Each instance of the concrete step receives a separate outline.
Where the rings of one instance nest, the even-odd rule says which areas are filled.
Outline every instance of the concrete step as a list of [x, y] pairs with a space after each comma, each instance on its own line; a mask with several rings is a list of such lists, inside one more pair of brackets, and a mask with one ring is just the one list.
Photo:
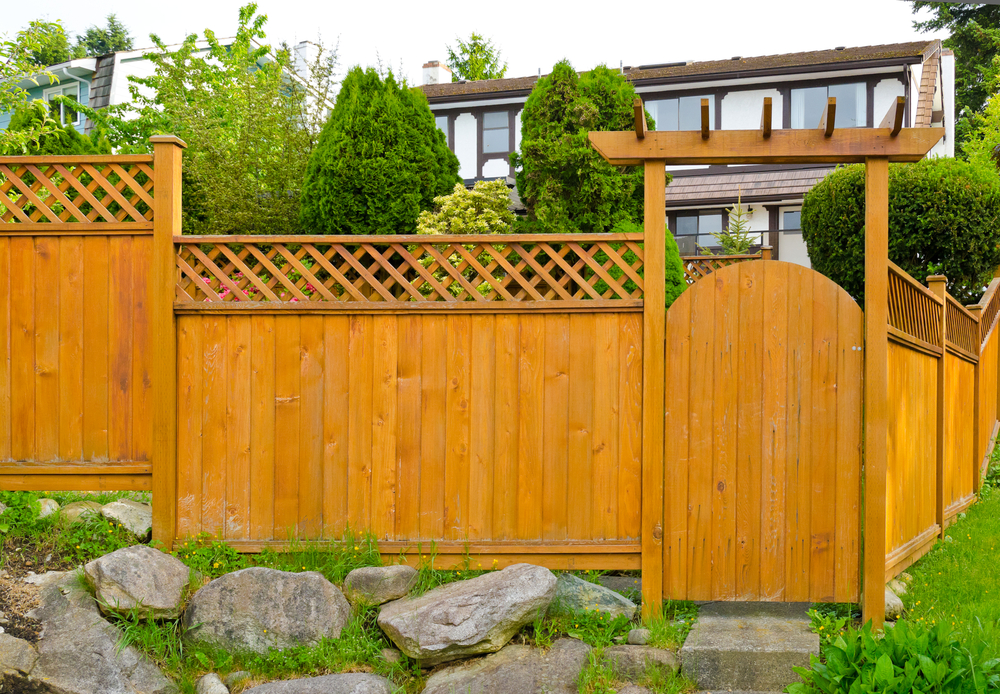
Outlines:
[[809, 630], [808, 603], [772, 603], [712, 602], [700, 606], [698, 620], [680, 651], [683, 673], [701, 689], [716, 692], [777, 692], [800, 679], [792, 670], [792, 666], [809, 666], [809, 654], [819, 654], [819, 637]]

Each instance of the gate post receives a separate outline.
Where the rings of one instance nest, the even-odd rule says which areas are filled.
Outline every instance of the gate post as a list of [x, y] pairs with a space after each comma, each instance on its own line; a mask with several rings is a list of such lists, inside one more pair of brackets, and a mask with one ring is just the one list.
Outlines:
[[[974, 367], [974, 385], [973, 418], [974, 422], [973, 451], [973, 468], [972, 493], [979, 496], [982, 479], [982, 466], [992, 429], [992, 417], [984, 433], [982, 423], [982, 407], [981, 402], [982, 390], [981, 385], [982, 375], [981, 360], [982, 330], [981, 323], [982, 309], [981, 305], [967, 307], [977, 320], [977, 333], [979, 357]], [[984, 434], [988, 439], [983, 439]]]
[[872, 620], [874, 628], [881, 628], [884, 622], [885, 600], [887, 434], [888, 246], [888, 157], [867, 157], [865, 161], [865, 341], [864, 408], [865, 418], [863, 576], [862, 614], [864, 620]]
[[149, 138], [154, 148], [153, 231], [152, 264], [149, 283], [152, 337], [152, 382], [153, 404], [152, 415], [153, 539], [163, 544], [168, 552], [171, 548], [176, 530], [176, 324], [173, 305], [176, 288], [176, 265], [173, 236], [181, 234], [181, 151], [187, 145], [175, 136], [163, 135]]
[[641, 530], [642, 608], [643, 616], [648, 618], [660, 615], [663, 600], [664, 438], [665, 414], [664, 409], [665, 322], [665, 160], [644, 160], [644, 258], [643, 353]]
[[927, 276], [926, 280], [929, 289], [943, 301], [940, 327], [943, 352], [938, 358], [937, 367], [937, 388], [935, 417], [936, 421], [936, 474], [935, 511], [936, 521], [939, 526], [939, 536], [944, 536], [944, 476], [946, 443], [945, 439], [946, 433], [945, 417], [946, 413], [944, 395], [946, 391], [947, 323], [948, 306], [946, 284], [946, 277], [942, 275]]

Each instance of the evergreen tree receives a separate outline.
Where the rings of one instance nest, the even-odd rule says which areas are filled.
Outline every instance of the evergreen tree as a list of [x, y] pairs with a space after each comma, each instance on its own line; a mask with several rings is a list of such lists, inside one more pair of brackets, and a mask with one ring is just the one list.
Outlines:
[[62, 63], [76, 57], [81, 57], [74, 54], [65, 30], [60, 21], [50, 22], [39, 20], [29, 22], [28, 28], [17, 33], [17, 42], [27, 47], [33, 63], [41, 67]]
[[330, 117], [310, 158], [302, 190], [301, 225], [308, 233], [359, 234], [407, 234], [415, 232], [420, 211], [433, 209], [435, 197], [449, 193], [458, 181], [458, 159], [448, 148], [443, 134], [438, 129], [423, 93], [396, 80], [391, 71], [382, 79], [376, 70], [353, 67], [345, 78]]
[[77, 53], [87, 56], [99, 56], [122, 51], [127, 51], [133, 49], [133, 40], [126, 26], [119, 21], [113, 12], [106, 17], [106, 27], [91, 26], [83, 35], [77, 36]]
[[491, 40], [487, 40], [479, 34], [473, 32], [466, 43], [457, 37], [458, 51], [454, 50], [451, 46], [447, 46], [448, 57], [447, 64], [452, 71], [452, 81], [498, 79], [504, 77], [507, 69], [507, 62], [501, 63], [501, 55], [499, 49], [494, 46]]
[[[111, 154], [111, 147], [106, 141], [96, 136], [92, 138], [75, 130], [71, 126], [62, 129], [40, 135], [37, 140], [26, 145], [22, 152], [27, 155], [67, 155], [90, 154]], [[13, 132], [29, 132], [36, 131], [48, 120], [47, 105], [40, 101], [34, 101], [23, 105], [16, 109], [7, 128]]]
[[[529, 216], [546, 231], [605, 232], [622, 220], [640, 222], [643, 216], [643, 171], [641, 167], [615, 167], [606, 162], [589, 143], [588, 132], [630, 130], [634, 127], [634, 87], [619, 73], [602, 65], [579, 76], [567, 60], [554, 65], [552, 73], [539, 80], [526, 101], [522, 116], [521, 153], [512, 153], [511, 162], [517, 170], [517, 185], [520, 197], [527, 207]], [[653, 119], [647, 114], [647, 126], [653, 128]]]

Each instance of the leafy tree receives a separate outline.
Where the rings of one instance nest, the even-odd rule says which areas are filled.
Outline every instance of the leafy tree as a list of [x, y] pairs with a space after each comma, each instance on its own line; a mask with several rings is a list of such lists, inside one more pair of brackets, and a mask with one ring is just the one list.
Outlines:
[[457, 158], [448, 148], [443, 135], [436, 127], [426, 99], [422, 92], [397, 81], [390, 69], [383, 79], [374, 68], [353, 67], [344, 79], [333, 110], [309, 162], [303, 187], [300, 224], [311, 233], [363, 234], [397, 234], [414, 233], [420, 211], [432, 209], [435, 197], [448, 193], [459, 180]]
[[[27, 89], [17, 85], [26, 80], [38, 85], [43, 83], [53, 83], [55, 79], [50, 72], [39, 69], [33, 54], [41, 45], [41, 38], [37, 32], [27, 31], [19, 34], [15, 40], [0, 39], [0, 83], [4, 84], [4, 88], [0, 90], [0, 112], [12, 112], [24, 105], [30, 96]], [[57, 130], [59, 125], [47, 112], [40, 122], [33, 122], [29, 127], [19, 130], [5, 129], [0, 131], [0, 154], [22, 154], [43, 135]]]
[[240, 8], [237, 34], [229, 45], [221, 45], [213, 31], [206, 29], [207, 54], [196, 46], [197, 35], [188, 36], [178, 50], [170, 51], [157, 36], [151, 37], [159, 51], [148, 55], [156, 70], [150, 78], [130, 78], [131, 102], [95, 111], [84, 106], [79, 109], [94, 121], [118, 152], [146, 152], [150, 135], [168, 133], [177, 135], [189, 145], [184, 152], [184, 216], [182, 222], [185, 233], [291, 233], [296, 232], [302, 181], [332, 94], [337, 51], [324, 54], [322, 46], [305, 79], [296, 76], [287, 46], [275, 50], [263, 43], [267, 15], [258, 15], [255, 3]]
[[[636, 94], [632, 85], [618, 72], [602, 65], [580, 76], [565, 59], [554, 66], [552, 73], [539, 80], [526, 101], [522, 116], [521, 153], [511, 153], [511, 162], [516, 169], [519, 195], [526, 205], [529, 217], [546, 231], [604, 232], [623, 220], [641, 222], [643, 215], [643, 171], [641, 167], [617, 167], [609, 164], [590, 146], [588, 131], [631, 130], [634, 126], [633, 105]], [[654, 120], [646, 113], [647, 125], [652, 129]]]
[[37, 66], [47, 66], [62, 63], [79, 56], [75, 55], [70, 45], [69, 39], [60, 21], [50, 22], [40, 20], [30, 21], [28, 28], [21, 31], [17, 34], [17, 41], [28, 49], [33, 63]]
[[955, 52], [955, 83], [956, 143], [958, 151], [964, 151], [964, 145], [973, 130], [990, 94], [995, 90], [990, 83], [1000, 67], [997, 62], [1000, 51], [1000, 6], [984, 4], [933, 2], [926, 0], [913, 0], [913, 13], [929, 8], [934, 14], [932, 18], [924, 21], [914, 22], [914, 27], [924, 32], [946, 30], [951, 34], [942, 44]]
[[85, 56], [99, 56], [122, 51], [127, 51], [133, 49], [133, 40], [126, 26], [119, 21], [114, 13], [107, 15], [105, 27], [92, 26], [82, 35], [77, 36], [77, 43], [76, 48], [77, 52]]
[[[107, 141], [97, 136], [92, 138], [70, 127], [52, 132], [46, 132], [38, 137], [37, 141], [27, 144], [22, 151], [28, 155], [67, 155], [90, 154], [111, 154], [111, 148]], [[50, 120], [47, 104], [37, 101], [23, 104], [16, 109], [7, 128], [14, 132], [33, 132], [43, 127], [46, 121]]]
[[447, 65], [452, 71], [452, 81], [498, 79], [505, 76], [507, 69], [507, 64], [505, 60], [501, 65], [501, 53], [493, 44], [491, 40], [484, 39], [480, 34], [473, 32], [467, 42], [456, 36], [457, 50], [447, 45], [448, 58]]
[[[949, 293], [964, 304], [977, 300], [1000, 262], [1000, 180], [994, 170], [959, 160], [935, 158], [912, 164], [891, 164], [889, 170], [889, 258], [918, 281], [939, 272], [947, 276]], [[801, 213], [803, 235], [813, 267], [840, 285], [859, 301], [863, 300], [865, 263], [864, 252], [865, 174], [863, 165], [854, 165], [832, 171], [806, 194]]]

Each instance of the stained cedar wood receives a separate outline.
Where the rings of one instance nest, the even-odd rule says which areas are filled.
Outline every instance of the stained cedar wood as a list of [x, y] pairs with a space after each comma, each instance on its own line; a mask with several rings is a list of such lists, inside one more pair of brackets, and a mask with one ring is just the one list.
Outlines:
[[[335, 355], [350, 355], [350, 318], [346, 316], [324, 316], [324, 348], [323, 395], [324, 401], [323, 424], [323, 469], [322, 474], [323, 496], [323, 530], [326, 537], [341, 537], [347, 528], [348, 508], [348, 491], [347, 486], [349, 463], [349, 417], [345, 414], [350, 405], [349, 367], [341, 365], [339, 369], [331, 366], [340, 364]], [[415, 358], [419, 359], [419, 350]]]
[[132, 432], [131, 422], [132, 414], [132, 394], [133, 321], [134, 313], [132, 298], [136, 290], [132, 282], [131, 264], [137, 260], [133, 255], [133, 239], [129, 237], [114, 237], [109, 240], [110, 263], [109, 308], [110, 320], [108, 338], [111, 349], [109, 380], [109, 456], [111, 460], [129, 460], [131, 456]]
[[203, 403], [202, 431], [206, 434], [201, 437], [202, 453], [202, 530], [214, 534], [224, 533], [227, 453], [228, 362], [227, 347], [227, 317], [219, 316], [203, 321]]
[[15, 460], [35, 460], [35, 332], [34, 308], [35, 300], [35, 263], [34, 238], [12, 238], [10, 242], [11, 254], [10, 274], [11, 340], [11, 457]]
[[[179, 318], [177, 322], [177, 372], [178, 376], [177, 421], [177, 537], [193, 536], [202, 531], [202, 469], [203, 395], [203, 318], [191, 316]], [[270, 539], [271, 535], [269, 527], [267, 535], [260, 539]]]
[[35, 384], [35, 434], [34, 459], [41, 461], [58, 460], [59, 420], [58, 416], [59, 408], [58, 374], [59, 368], [59, 304], [58, 287], [54, 293], [50, 289], [53, 277], [59, 277], [59, 240], [50, 238], [35, 238], [35, 273], [33, 279], [35, 283]]
[[[398, 350], [398, 386], [397, 425], [398, 429], [396, 478], [400, 492], [396, 497], [395, 536], [402, 540], [414, 540], [420, 538], [420, 518], [421, 442], [421, 384], [422, 316], [401, 316], [398, 320], [399, 337], [397, 342], [404, 347]], [[331, 417], [332, 413], [328, 411], [326, 416]]]
[[[82, 460], [83, 424], [83, 341], [85, 316], [83, 301], [84, 296], [83, 287], [84, 268], [83, 239], [78, 237], [65, 237], [58, 240], [60, 248], [59, 257], [59, 383], [59, 444], [58, 459], [68, 461]], [[149, 345], [145, 341], [139, 354], [145, 356]], [[0, 345], [0, 364], [4, 363], [1, 355], [4, 348]], [[149, 426], [149, 416], [145, 417], [145, 425]], [[7, 324], [0, 315], [0, 324]], [[143, 450], [144, 460], [148, 460], [148, 456]], [[0, 461], [5, 458], [0, 451]], [[0, 268], [5, 269], [0, 259]]]
[[373, 316], [354, 316], [350, 323], [349, 363], [350, 375], [349, 385], [350, 403], [348, 449], [348, 523], [353, 528], [371, 528], [372, 468], [371, 464], [372, 434], [373, 328]]
[[945, 452], [944, 471], [943, 508], [947, 509], [972, 494], [973, 438], [976, 434], [974, 424], [968, 420], [966, 404], [973, 396], [974, 365], [950, 353], [945, 356], [945, 380], [948, 386], [945, 392], [945, 440], [949, 442]]
[[859, 572], [860, 538], [861, 449], [860, 444], [862, 434], [861, 389], [850, 386], [862, 371], [863, 315], [857, 303], [844, 292], [838, 292], [837, 445], [836, 459], [838, 464], [836, 472], [836, 547], [834, 589], [836, 602], [856, 602], [859, 596], [857, 576]]
[[[952, 400], [952, 394], [948, 392], [947, 385], [948, 366], [945, 358], [939, 358], [935, 363], [937, 396], [934, 415], [935, 421], [935, 519], [942, 530], [945, 526], [944, 521], [946, 502], [946, 482], [950, 482], [948, 472], [946, 443], [948, 434], [947, 411], [948, 401]], [[934, 275], [926, 278], [929, 289], [939, 298], [946, 299], [946, 276]], [[942, 304], [942, 309], [938, 323], [942, 332], [942, 339], [947, 338], [948, 334], [947, 327], [951, 305], [947, 301]], [[945, 393], [948, 393], [946, 402]]]
[[738, 538], [736, 557], [736, 595], [745, 599], [760, 595], [761, 513], [761, 478], [762, 390], [761, 373], [763, 365], [763, 278], [769, 264], [754, 265], [747, 262], [734, 266], [738, 269], [740, 290], [739, 343], [739, 392], [738, 425], [740, 432], [737, 448], [736, 530]]
[[493, 537], [498, 540], [517, 538], [517, 531], [519, 424], [520, 360], [520, 317], [516, 315], [497, 315], [496, 320], [496, 373], [494, 444], [495, 466], [494, 470]]
[[[493, 537], [494, 462], [495, 392], [496, 343], [495, 316], [476, 316], [471, 318], [471, 402], [472, 424], [470, 432], [470, 463], [468, 539], [474, 541]], [[405, 490], [411, 488], [402, 484], [400, 489]]]
[[544, 316], [521, 316], [520, 324], [519, 380], [520, 384], [519, 403], [518, 465], [517, 469], [518, 509], [516, 521], [516, 531], [519, 538], [540, 539], [542, 528], [542, 499], [545, 489], [537, 482], [542, 479], [543, 426], [544, 370], [545, 347], [544, 338]]
[[445, 412], [446, 400], [446, 370], [447, 318], [443, 316], [423, 317], [421, 389], [422, 393], [421, 428], [420, 487], [419, 497], [420, 509], [420, 538], [444, 538], [444, 525], [445, 488], [444, 483], [446, 444], [446, 418], [440, 415]]
[[251, 450], [251, 339], [251, 316], [229, 316], [227, 320], [227, 398], [226, 431], [227, 457], [225, 508], [225, 538], [249, 538], [248, 525], [251, 500], [250, 456]]
[[687, 487], [685, 496], [687, 500], [686, 528], [689, 557], [688, 562], [686, 599], [705, 600], [710, 599], [711, 577], [711, 558], [710, 553], [712, 502], [710, 489], [713, 456], [713, 403], [711, 398], [697, 397], [697, 391], [701, 384], [713, 383], [715, 332], [717, 325], [715, 311], [717, 307], [713, 291], [694, 292], [691, 301], [691, 394], [689, 440], [689, 463], [686, 478]]
[[446, 320], [446, 381], [445, 413], [446, 425], [445, 474], [444, 537], [451, 540], [461, 539], [466, 536], [465, 528], [468, 523], [469, 490], [470, 402], [470, 383], [471, 377], [470, 362], [471, 316], [448, 316]]
[[[545, 322], [544, 416], [546, 425], [544, 442], [542, 486], [545, 491], [542, 501], [542, 537], [547, 540], [560, 540], [569, 537], [569, 524], [568, 508], [578, 509], [578, 504], [583, 502], [582, 495], [578, 496], [573, 492], [582, 492], [582, 487], [590, 482], [583, 479], [584, 472], [575, 468], [577, 463], [569, 448], [569, 423], [571, 374], [570, 369], [571, 336], [570, 329], [571, 316], [550, 316]], [[573, 512], [572, 517], [579, 517], [579, 513]], [[574, 533], [574, 537], [580, 537], [580, 533]], [[575, 500], [569, 504], [568, 499]]]
[[315, 540], [321, 536], [323, 523], [323, 411], [324, 407], [323, 386], [323, 375], [326, 368], [326, 357], [324, 339], [324, 316], [303, 316], [300, 320], [301, 359], [300, 363], [299, 446], [299, 457], [297, 474], [299, 506], [298, 511], [299, 537]]
[[389, 316], [374, 317], [373, 334], [374, 351], [373, 356], [372, 453], [372, 495], [371, 528], [378, 539], [395, 537], [395, 506], [394, 491], [397, 486], [396, 470], [397, 446], [397, 318]]
[[[132, 297], [133, 313], [132, 388], [132, 460], [151, 460], [151, 452], [153, 445], [153, 415], [155, 404], [153, 392], [152, 354], [152, 324], [153, 304], [151, 294], [152, 239], [147, 237], [133, 237], [132, 281], [134, 292]], [[176, 347], [170, 352], [175, 356], [167, 361], [175, 366], [170, 372], [176, 394]], [[172, 412], [176, 410], [176, 395], [168, 404]], [[171, 290], [171, 296], [163, 298], [164, 306], [169, 306], [173, 295]], [[173, 492], [164, 491], [163, 494], [172, 496], [176, 493], [174, 481]], [[161, 522], [167, 524], [171, 515]], [[176, 437], [174, 425], [174, 442]], [[168, 503], [173, 506], [173, 500]]]
[[768, 267], [763, 279], [764, 315], [768, 319], [764, 322], [762, 379], [763, 383], [762, 408], [761, 471], [762, 511], [761, 522], [760, 594], [768, 599], [781, 600], [785, 593], [786, 489], [787, 380], [788, 306], [790, 299], [788, 281], [789, 265], [774, 263]]
[[[250, 497], [248, 538], [262, 540], [274, 539], [275, 441], [275, 318], [271, 316], [253, 316], [251, 320], [251, 345], [250, 349], [251, 369], [250, 396]], [[334, 371], [339, 374], [345, 373], [343, 369]], [[182, 367], [179, 374], [185, 373]]]
[[11, 461], [11, 333], [12, 329], [10, 297], [11, 293], [11, 272], [10, 239], [0, 237], [0, 461]]
[[569, 507], [572, 511], [569, 515], [569, 536], [573, 538], [593, 538], [593, 486], [593, 445], [592, 440], [594, 409], [595, 362], [594, 357], [595, 342], [594, 338], [595, 318], [592, 314], [570, 316], [570, 328], [573, 338], [569, 346], [569, 373], [568, 450], [570, 465], [568, 485]]
[[275, 366], [274, 503], [273, 536], [277, 539], [285, 539], [296, 532], [299, 506], [298, 491], [299, 456], [300, 441], [299, 426], [301, 391], [300, 328], [300, 316], [284, 316], [275, 321]]
[[618, 517], [617, 538], [639, 538], [641, 515], [641, 429], [635, 424], [642, 421], [642, 317], [635, 315], [619, 315], [618, 320], [620, 332], [619, 351], [619, 424], [618, 443], [619, 447], [618, 480]]
[[813, 330], [814, 283], [817, 277], [813, 274], [793, 271], [789, 269], [789, 297], [798, 297], [798, 301], [789, 304], [788, 395], [788, 423], [786, 469], [786, 522], [788, 529], [786, 539], [786, 601], [808, 600], [810, 583], [810, 559], [812, 514], [810, 493], [813, 465], [811, 438], [813, 422], [812, 394]]
[[613, 314], [595, 316], [595, 362], [594, 401], [593, 448], [592, 535], [594, 539], [618, 538], [618, 518], [618, 433], [620, 416], [618, 403], [619, 341], [618, 317]]
[[666, 340], [665, 379], [671, 383], [671, 388], [666, 389], [665, 407], [664, 462], [664, 572], [663, 587], [664, 597], [670, 599], [685, 599], [687, 595], [687, 567], [690, 554], [687, 529], [688, 483], [688, 471], [691, 458], [689, 436], [690, 431], [692, 327], [692, 301], [689, 293], [685, 292], [673, 303], [668, 311], [665, 336]]
[[98, 461], [108, 459], [109, 399], [109, 298], [110, 272], [109, 239], [105, 237], [86, 237], [83, 242], [84, 264], [83, 290], [85, 307], [83, 349], [83, 459]]

